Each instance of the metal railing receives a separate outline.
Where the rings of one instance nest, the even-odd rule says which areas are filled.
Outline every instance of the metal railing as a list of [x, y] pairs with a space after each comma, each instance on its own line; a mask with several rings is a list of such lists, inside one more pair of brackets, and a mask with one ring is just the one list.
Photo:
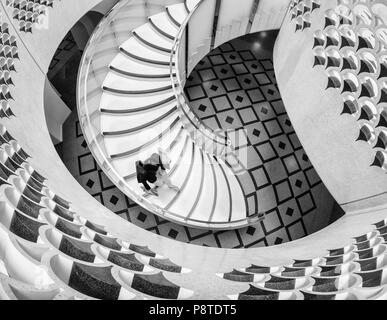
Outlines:
[[197, 117], [190, 107], [184, 91], [184, 85], [187, 75], [186, 63], [181, 62], [183, 61], [187, 61], [188, 57], [186, 56], [185, 47], [183, 43], [189, 22], [196, 14], [197, 10], [205, 0], [202, 0], [195, 6], [181, 26], [179, 31], [175, 39], [172, 49], [172, 53], [170, 59], [170, 68], [171, 82], [175, 84], [173, 87], [174, 92], [178, 106], [179, 113], [184, 127], [189, 133], [192, 139], [198, 147], [215, 156], [220, 157], [224, 156], [226, 152], [230, 152], [231, 142], [227, 137], [227, 132], [220, 130], [214, 130], [205, 125], [203, 121]]

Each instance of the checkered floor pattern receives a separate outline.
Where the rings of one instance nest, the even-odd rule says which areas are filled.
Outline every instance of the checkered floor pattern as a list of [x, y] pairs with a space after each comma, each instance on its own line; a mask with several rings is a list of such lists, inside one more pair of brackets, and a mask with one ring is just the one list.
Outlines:
[[242, 248], [270, 246], [301, 238], [326, 226], [335, 203], [316, 173], [296, 136], [284, 108], [276, 83], [270, 52], [265, 57], [258, 59], [245, 42], [233, 41], [218, 48], [200, 62], [189, 78], [186, 89], [193, 110], [207, 125], [213, 128], [245, 130], [245, 143], [240, 144], [240, 148], [246, 148], [248, 155], [248, 176], [242, 181], [249, 203], [253, 206], [258, 205], [258, 210], [265, 213], [265, 219], [256, 225], [237, 230], [216, 232], [189, 228], [166, 221], [136, 205], [114, 186], [97, 165], [90, 152], [82, 134], [75, 111], [64, 125], [64, 141], [62, 146], [63, 160], [69, 170], [82, 186], [101, 203], [121, 217], [149, 231], [180, 241], [205, 246], [228, 248]]
[[[232, 43], [226, 43], [213, 51], [199, 63], [188, 79], [185, 90], [192, 109], [211, 129], [233, 130], [241, 132], [238, 143], [239, 154], [247, 154], [246, 162], [248, 173], [240, 178], [249, 204], [250, 214], [265, 212], [269, 215], [274, 211], [280, 220], [294, 215], [295, 210], [299, 210], [300, 218], [299, 222], [301, 226], [298, 230], [307, 233], [308, 228], [306, 216], [324, 214], [315, 202], [317, 198], [325, 197], [327, 202], [333, 205], [334, 201], [330, 196], [327, 191], [321, 192], [321, 181], [304, 151], [299, 141], [285, 110], [276, 82], [272, 60], [270, 55], [257, 57], [248, 49], [235, 49]], [[290, 238], [296, 238], [302, 234], [290, 234]], [[280, 236], [276, 242], [283, 241]]]

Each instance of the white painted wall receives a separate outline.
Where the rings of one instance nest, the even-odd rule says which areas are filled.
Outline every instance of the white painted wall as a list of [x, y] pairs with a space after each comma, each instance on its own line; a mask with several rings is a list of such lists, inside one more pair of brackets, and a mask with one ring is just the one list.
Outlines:
[[325, 24], [324, 15], [325, 11], [338, 5], [336, 0], [327, 0], [322, 3], [322, 8], [312, 15], [312, 28], [299, 32], [295, 32], [295, 22], [290, 20], [290, 15], [286, 19], [284, 25], [278, 37], [274, 54], [274, 62], [277, 80], [290, 119], [305, 150], [319, 175], [330, 192], [347, 213], [356, 213], [360, 210], [367, 208], [386, 207], [387, 201], [387, 175], [379, 168], [370, 166], [374, 159], [375, 154], [366, 142], [356, 142], [359, 135], [359, 125], [354, 117], [340, 115], [343, 109], [343, 100], [339, 91], [335, 89], [326, 90], [328, 79], [324, 67], [311, 68], [314, 64], [313, 45], [314, 41], [313, 34], [317, 29], [322, 30]]

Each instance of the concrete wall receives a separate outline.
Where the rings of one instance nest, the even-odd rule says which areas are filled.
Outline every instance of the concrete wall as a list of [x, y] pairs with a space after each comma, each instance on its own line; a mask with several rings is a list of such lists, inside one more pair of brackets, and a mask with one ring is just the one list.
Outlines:
[[333, 89], [326, 90], [328, 79], [323, 66], [313, 68], [314, 60], [313, 49], [315, 31], [324, 29], [325, 20], [323, 14], [327, 9], [336, 7], [337, 0], [322, 1], [322, 7], [311, 15], [312, 19], [312, 27], [295, 33], [295, 20], [291, 21], [289, 15], [285, 18], [284, 26], [279, 35], [275, 49], [274, 58], [275, 69], [279, 87], [287, 111], [300, 140], [320, 177], [338, 203], [342, 205], [346, 212], [356, 212], [361, 209], [376, 207], [385, 207], [387, 203], [387, 176], [381, 168], [369, 166], [373, 161], [375, 155], [370, 146], [365, 142], [355, 142], [359, 135], [359, 125], [354, 117], [340, 115], [343, 109], [343, 100], [339, 90]]

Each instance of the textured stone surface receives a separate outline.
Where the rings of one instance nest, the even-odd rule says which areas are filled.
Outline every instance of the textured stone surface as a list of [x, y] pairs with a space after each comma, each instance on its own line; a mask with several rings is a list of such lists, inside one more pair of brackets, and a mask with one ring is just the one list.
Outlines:
[[95, 258], [95, 257], [94, 253], [90, 250], [90, 245], [75, 241], [66, 237], [63, 237], [59, 247], [59, 250], [68, 255], [76, 259], [78, 259], [87, 262], [93, 262]]
[[85, 294], [99, 299], [112, 300], [117, 300], [120, 292], [120, 286], [114, 279], [111, 275], [110, 270], [112, 268], [103, 268], [91, 267], [84, 265], [74, 263], [69, 281], [69, 285], [73, 288]]
[[169, 299], [177, 299], [179, 292], [179, 287], [178, 287], [166, 279], [162, 274], [163, 273], [159, 273], [154, 275], [135, 275], [133, 280], [132, 287], [137, 290], [144, 293], [153, 295], [154, 296]]
[[175, 264], [168, 259], [151, 259], [149, 263], [149, 265], [161, 270], [167, 271], [169, 272], [180, 273], [182, 269], [181, 266], [179, 266]]
[[14, 233], [20, 237], [26, 240], [33, 242], [37, 242], [39, 235], [39, 229], [43, 224], [32, 220], [25, 216], [17, 212], [14, 212], [12, 220], [10, 226], [10, 231]]
[[135, 256], [134, 254], [119, 253], [112, 251], [111, 251], [108, 256], [108, 260], [124, 268], [135, 271], [141, 272], [144, 268], [144, 264], [139, 261]]

